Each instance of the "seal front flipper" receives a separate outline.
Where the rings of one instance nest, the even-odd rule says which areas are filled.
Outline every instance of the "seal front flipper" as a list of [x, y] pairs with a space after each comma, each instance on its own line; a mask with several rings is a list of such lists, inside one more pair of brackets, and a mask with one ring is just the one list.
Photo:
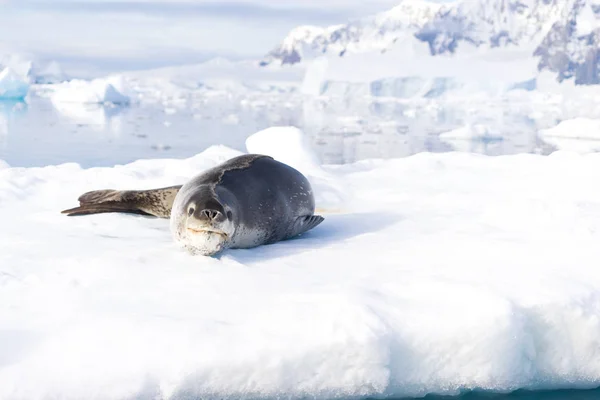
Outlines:
[[171, 213], [173, 202], [181, 186], [173, 186], [164, 188], [147, 190], [129, 190], [125, 191], [109, 190], [100, 190], [88, 192], [79, 197], [80, 206], [70, 209], [61, 212], [70, 216], [76, 216], [103, 213], [117, 212], [126, 213], [134, 213], [146, 215], [151, 215], [162, 218], [169, 218]]
[[312, 229], [321, 223], [325, 219], [319, 215], [310, 215], [306, 216], [299, 217], [295, 220], [287, 236], [288, 239], [299, 235], [308, 231]]

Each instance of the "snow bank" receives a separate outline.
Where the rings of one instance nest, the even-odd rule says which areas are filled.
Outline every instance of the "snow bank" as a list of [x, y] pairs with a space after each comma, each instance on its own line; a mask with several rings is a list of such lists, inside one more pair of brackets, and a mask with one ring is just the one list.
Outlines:
[[59, 85], [55, 85], [52, 97], [53, 102], [69, 103], [101, 104], [106, 103], [121, 104], [119, 105], [129, 104], [130, 100], [125, 80], [120, 76], [115, 76], [104, 79], [96, 79], [91, 81], [79, 80], [70, 81]]
[[553, 128], [542, 130], [538, 133], [541, 139], [561, 150], [583, 153], [596, 152], [600, 151], [600, 120], [587, 118], [576, 118], [567, 120], [561, 122]]
[[246, 139], [246, 148], [249, 153], [254, 153], [268, 155], [279, 161], [283, 162], [304, 173], [308, 174], [312, 171], [319, 169], [319, 162], [308, 137], [299, 129], [295, 127], [271, 127], [256, 133]]
[[398, 396], [437, 393], [456, 394], [460, 389], [479, 388], [501, 391], [523, 388], [587, 387], [600, 385], [600, 271], [597, 267], [600, 256], [600, 187], [589, 182], [600, 182], [600, 156], [559, 153], [548, 157], [525, 155], [493, 158], [468, 154], [423, 154], [399, 160], [364, 161], [353, 165], [321, 167], [355, 195], [343, 213], [328, 214], [324, 223], [302, 238], [249, 250], [230, 250], [218, 258], [191, 257], [177, 249], [170, 236], [167, 221], [138, 216], [109, 214], [78, 218], [63, 217], [58, 211], [73, 205], [79, 193], [96, 188], [148, 188], [181, 183], [198, 172], [239, 153], [219, 146], [186, 160], [145, 160], [122, 166], [84, 170], [73, 164], [26, 169], [0, 169], [0, 399], [239, 398], [331, 398], [353, 396]]
[[21, 77], [15, 72], [11, 68], [7, 67], [0, 74], [0, 100], [5, 100], [7, 99], [12, 100], [23, 99], [27, 96], [29, 89], [29, 84]]

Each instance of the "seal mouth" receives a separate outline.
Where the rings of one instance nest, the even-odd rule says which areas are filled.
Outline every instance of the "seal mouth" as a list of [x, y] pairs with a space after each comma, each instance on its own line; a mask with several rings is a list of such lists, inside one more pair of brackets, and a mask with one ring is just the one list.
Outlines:
[[225, 232], [218, 230], [210, 228], [203, 228], [199, 229], [191, 228], [187, 227], [189, 228], [186, 228], [188, 232], [195, 235], [198, 234], [217, 234], [224, 237], [227, 240], [228, 236]]

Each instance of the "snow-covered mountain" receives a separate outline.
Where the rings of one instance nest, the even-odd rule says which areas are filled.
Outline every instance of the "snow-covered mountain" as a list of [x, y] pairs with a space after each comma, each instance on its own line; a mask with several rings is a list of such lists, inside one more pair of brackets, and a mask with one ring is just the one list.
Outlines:
[[263, 65], [272, 63], [293, 64], [322, 53], [329, 53], [342, 55], [346, 52], [357, 52], [389, 48], [399, 37], [416, 33], [430, 21], [440, 12], [447, 9], [439, 4], [427, 2], [423, 0], [405, 0], [399, 5], [389, 11], [342, 25], [336, 25], [328, 27], [303, 26], [293, 29], [280, 45], [270, 52], [263, 61]]
[[533, 54], [540, 57], [539, 70], [546, 69], [557, 73], [560, 80], [574, 78], [577, 84], [600, 84], [600, 78], [598, 71], [600, 39], [600, 24], [598, 19], [600, 12], [600, 1], [596, 0], [569, 0], [570, 6], [563, 9], [560, 17], [556, 20], [548, 33]]
[[267, 55], [261, 64], [294, 64], [321, 54], [343, 55], [351, 53], [390, 49], [401, 37], [412, 36], [428, 44], [432, 55], [456, 53], [468, 48], [479, 47], [491, 48], [512, 46], [529, 52], [539, 59], [539, 69], [556, 72], [559, 80], [575, 77], [577, 84], [595, 84], [600, 82], [598, 73], [600, 24], [597, 17], [600, 12], [600, 0], [465, 0], [442, 5], [421, 0], [405, 0], [392, 10], [346, 24], [323, 28], [315, 27], [300, 27], [293, 30], [283, 42]]

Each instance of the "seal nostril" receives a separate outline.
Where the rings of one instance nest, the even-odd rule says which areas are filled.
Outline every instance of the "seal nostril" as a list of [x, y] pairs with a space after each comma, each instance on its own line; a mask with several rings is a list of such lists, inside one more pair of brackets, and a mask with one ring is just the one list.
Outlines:
[[188, 215], [191, 216], [193, 215], [195, 211], [194, 207], [190, 207], [188, 210]]
[[211, 221], [215, 220], [219, 217], [220, 213], [219, 211], [210, 209], [205, 209], [203, 210], [202, 211], [202, 215], [204, 215], [207, 219]]
[[227, 217], [230, 221], [232, 218], [232, 213], [231, 211], [227, 211]]

